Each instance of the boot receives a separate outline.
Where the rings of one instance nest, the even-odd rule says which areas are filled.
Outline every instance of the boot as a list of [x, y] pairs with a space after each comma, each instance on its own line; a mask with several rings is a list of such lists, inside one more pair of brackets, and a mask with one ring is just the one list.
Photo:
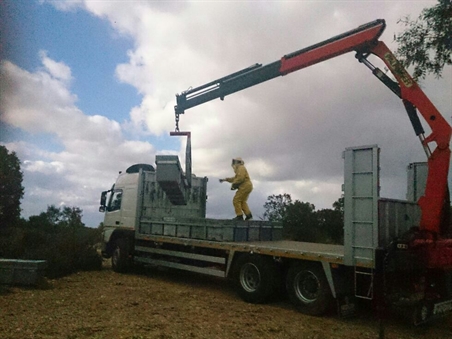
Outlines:
[[246, 214], [245, 220], [249, 220], [253, 218], [252, 214], [251, 213], [247, 215]]
[[231, 220], [239, 220], [243, 221], [243, 215], [239, 215], [237, 216]]

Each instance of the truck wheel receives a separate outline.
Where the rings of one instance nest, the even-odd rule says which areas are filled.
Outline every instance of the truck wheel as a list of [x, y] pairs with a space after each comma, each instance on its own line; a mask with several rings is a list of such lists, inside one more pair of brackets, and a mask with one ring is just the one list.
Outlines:
[[289, 297], [292, 302], [300, 312], [310, 315], [322, 315], [329, 309], [332, 301], [332, 297], [329, 285], [323, 271], [322, 267], [310, 264], [300, 264], [298, 263], [289, 268], [286, 280], [286, 286]]
[[120, 273], [123, 273], [127, 271], [130, 267], [129, 251], [128, 248], [126, 239], [117, 239], [115, 243], [115, 245], [113, 253], [111, 259], [112, 267], [113, 271]]
[[259, 255], [244, 255], [237, 261], [237, 277], [238, 293], [242, 300], [252, 303], [264, 303], [275, 292], [277, 285], [277, 281], [276, 266], [271, 258], [264, 257]]

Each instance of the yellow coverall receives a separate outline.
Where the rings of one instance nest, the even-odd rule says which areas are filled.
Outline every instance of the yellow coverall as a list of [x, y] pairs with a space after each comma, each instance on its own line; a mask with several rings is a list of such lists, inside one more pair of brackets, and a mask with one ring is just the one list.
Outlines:
[[252, 215], [247, 202], [248, 198], [253, 188], [252, 182], [245, 166], [241, 164], [236, 164], [232, 166], [234, 167], [235, 177], [225, 178], [226, 181], [232, 184], [232, 187], [238, 187], [237, 191], [233, 199], [233, 205], [237, 216], [242, 216], [244, 212], [246, 216]]

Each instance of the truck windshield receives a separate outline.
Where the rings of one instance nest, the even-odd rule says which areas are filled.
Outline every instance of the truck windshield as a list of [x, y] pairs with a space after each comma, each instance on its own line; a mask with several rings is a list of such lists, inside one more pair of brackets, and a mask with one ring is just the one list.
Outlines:
[[111, 195], [107, 209], [107, 211], [115, 211], [120, 209], [121, 207], [122, 193], [123, 193], [121, 189], [117, 189], [119, 190], [114, 190], [112, 194]]

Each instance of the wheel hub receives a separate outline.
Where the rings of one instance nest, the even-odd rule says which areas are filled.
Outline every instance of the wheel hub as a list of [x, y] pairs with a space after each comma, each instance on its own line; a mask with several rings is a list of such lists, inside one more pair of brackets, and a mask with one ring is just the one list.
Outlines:
[[320, 289], [320, 282], [316, 276], [312, 272], [308, 271], [299, 272], [294, 281], [294, 290], [298, 298], [305, 303], [310, 303], [314, 301], [318, 298], [318, 294]]
[[255, 264], [250, 263], [246, 263], [242, 268], [240, 272], [240, 284], [242, 285], [243, 289], [247, 291], [248, 292], [252, 292], [256, 291], [260, 284], [261, 278], [260, 273], [258, 269]]

